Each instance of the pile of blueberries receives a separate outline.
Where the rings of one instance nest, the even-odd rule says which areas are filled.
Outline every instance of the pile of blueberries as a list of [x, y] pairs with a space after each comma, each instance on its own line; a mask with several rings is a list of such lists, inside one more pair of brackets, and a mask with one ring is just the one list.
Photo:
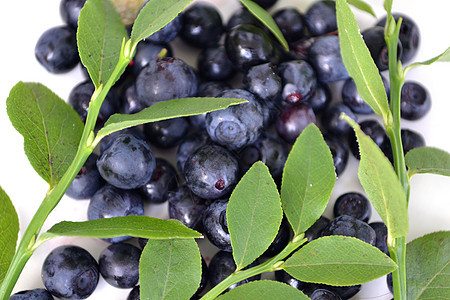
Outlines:
[[[155, 122], [117, 132], [104, 139], [79, 172], [66, 194], [73, 199], [89, 199], [87, 218], [91, 220], [116, 216], [144, 215], [144, 203], [168, 203], [169, 216], [204, 234], [210, 242], [220, 250], [207, 264], [203, 258], [202, 283], [193, 298], [198, 298], [206, 286], [215, 286], [235, 270], [226, 220], [226, 209], [230, 194], [241, 177], [253, 163], [260, 160], [267, 165], [276, 182], [280, 184], [283, 167], [292, 144], [307, 125], [313, 122], [319, 126], [332, 153], [337, 177], [345, 170], [350, 151], [359, 160], [359, 153], [354, 133], [346, 122], [338, 118], [343, 111], [355, 121], [359, 115], [371, 115], [374, 111], [361, 99], [341, 60], [334, 1], [315, 1], [304, 13], [290, 6], [273, 11], [272, 16], [292, 49], [287, 53], [268, 30], [244, 7], [239, 7], [225, 23], [217, 8], [209, 3], [196, 1], [166, 26], [139, 44], [135, 57], [118, 82], [109, 93], [100, 111], [97, 122], [98, 128], [114, 113], [135, 113], [158, 102], [185, 97], [227, 97], [247, 99], [248, 103], [201, 115]], [[42, 268], [42, 278], [46, 288], [18, 293], [9, 299], [25, 299], [23, 295], [39, 294], [40, 299], [53, 299], [52, 296], [79, 299], [88, 297], [96, 288], [100, 273], [109, 284], [119, 288], [132, 288], [128, 299], [139, 299], [138, 264], [141, 250], [147, 241], [139, 238], [137, 243], [126, 243], [132, 236], [106, 239], [110, 244], [101, 254], [97, 262], [87, 251], [77, 246], [69, 245], [56, 248], [47, 257]], [[371, 205], [364, 195], [352, 192], [340, 196], [334, 206], [334, 220], [322, 217], [305, 233], [308, 240], [329, 235], [353, 236], [373, 245], [388, 255], [386, 242], [387, 230], [383, 223], [375, 222], [368, 224], [371, 214]], [[66, 73], [79, 63], [75, 34], [79, 12], [85, 0], [61, 0], [60, 13], [66, 25], [52, 28], [43, 33], [36, 45], [35, 56], [42, 66], [52, 73]], [[283, 271], [277, 271], [274, 278], [302, 290], [313, 299], [348, 299], [357, 293], [361, 286], [336, 287], [300, 282]], [[427, 89], [417, 82], [406, 82], [401, 95], [402, 119], [418, 120], [429, 111], [431, 102]], [[388, 60], [382, 19], [376, 25], [361, 32], [384, 81], [389, 96], [389, 84], [386, 74]], [[407, 16], [395, 14], [396, 19], [403, 17], [397, 58], [407, 64], [417, 51], [420, 37], [416, 24]], [[86, 80], [74, 87], [67, 100], [84, 121], [94, 87], [86, 73]], [[360, 125], [392, 162], [390, 145], [385, 130], [377, 120], [364, 118]], [[270, 257], [281, 251], [293, 235], [285, 218], [275, 240], [260, 259]], [[175, 39], [198, 54], [197, 65], [191, 66], [173, 55], [171, 45]], [[404, 129], [402, 135], [405, 151], [425, 144], [423, 137], [416, 132]], [[273, 6], [277, 0], [257, 0], [258, 4], [267, 9]], [[176, 154], [172, 161], [154, 155], [171, 151]], [[261, 278], [257, 276], [234, 285], [229, 288]]]

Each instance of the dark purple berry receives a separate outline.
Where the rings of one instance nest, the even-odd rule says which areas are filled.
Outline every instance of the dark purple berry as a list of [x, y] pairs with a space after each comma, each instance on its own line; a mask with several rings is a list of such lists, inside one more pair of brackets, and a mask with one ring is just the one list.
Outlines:
[[316, 73], [311, 65], [307, 61], [303, 60], [294, 60], [279, 64], [279, 73], [282, 80], [283, 87], [282, 90], [282, 99], [287, 102], [292, 103], [296, 103], [307, 99], [312, 94], [315, 89], [317, 85]]
[[401, 129], [401, 138], [403, 146], [404, 155], [414, 148], [423, 147], [426, 145], [425, 140], [421, 134], [420, 133], [410, 129]]
[[139, 188], [139, 190], [143, 196], [143, 200], [152, 203], [162, 203], [166, 201], [169, 193], [176, 190], [178, 186], [178, 180], [177, 173], [175, 169], [170, 162], [165, 159], [161, 158], [156, 158], [156, 166], [151, 178], [148, 182]]
[[9, 297], [9, 300], [54, 300], [54, 298], [50, 292], [45, 289], [41, 288], [36, 288], [38, 289], [20, 291], [14, 294]]
[[131, 289], [131, 290], [126, 299], [127, 300], [140, 300], [140, 286], [138, 285]]
[[330, 136], [325, 136], [324, 139], [327, 145], [330, 149], [333, 159], [336, 175], [337, 176], [341, 175], [344, 170], [345, 170], [348, 160], [349, 152], [347, 147], [345, 143], [340, 139], [336, 137]]
[[431, 107], [431, 99], [429, 94], [426, 88], [422, 84], [415, 82], [408, 81], [404, 83], [401, 92], [401, 118], [408, 120], [417, 120], [423, 117], [430, 111]]
[[[383, 71], [388, 70], [389, 66], [388, 50], [387, 45], [384, 38], [384, 27], [379, 26], [375, 26], [367, 29], [362, 32], [362, 35], [368, 49], [379, 71]], [[399, 40], [397, 50], [397, 59], [401, 59], [402, 55], [402, 45]]]
[[372, 245], [375, 245], [376, 239], [376, 233], [367, 223], [360, 220], [354, 217], [346, 215], [341, 215], [332, 220], [328, 226], [322, 231], [322, 236], [340, 235], [358, 238], [363, 241]]
[[180, 31], [182, 27], [182, 24], [181, 19], [179, 14], [177, 17], [176, 17], [166, 25], [162, 28], [156, 32], [146, 38], [145, 40], [148, 41], [159, 44], [166, 44], [170, 42], [176, 38]]
[[307, 27], [311, 36], [317, 36], [332, 32], [337, 30], [336, 8], [334, 1], [316, 1], [309, 7], [304, 15], [304, 20]]
[[376, 241], [375, 246], [381, 251], [387, 255], [389, 255], [389, 252], [387, 242], [387, 236], [388, 234], [386, 225], [382, 222], [373, 222], [368, 224], [374, 229], [374, 230], [376, 234]]
[[323, 216], [321, 216], [311, 227], [306, 230], [305, 234], [305, 238], [307, 238], [309, 242], [322, 236], [322, 231], [329, 225], [330, 221], [329, 219]]
[[331, 91], [328, 85], [323, 83], [319, 82], [316, 87], [314, 91], [312, 93], [308, 98], [303, 101], [308, 104], [309, 104], [316, 115], [323, 112], [330, 104], [332, 100], [332, 96]]
[[189, 123], [186, 119], [182, 117], [178, 117], [144, 124], [144, 133], [148, 140], [151, 144], [160, 148], [166, 149], [174, 147], [179, 144], [188, 131], [189, 127]]
[[184, 166], [189, 156], [190, 156], [196, 151], [203, 146], [212, 143], [210, 138], [206, 131], [200, 130], [186, 136], [180, 144], [178, 148], [176, 156], [177, 166], [180, 173], [183, 174], [184, 170]]
[[228, 57], [224, 45], [218, 45], [212, 47], [204, 48], [200, 53], [198, 57], [197, 62], [198, 72], [201, 77], [207, 80], [215, 81], [226, 80], [231, 78], [235, 74], [235, 69], [232, 63]]
[[84, 5], [86, 1], [87, 0], [61, 0], [59, 9], [61, 17], [65, 23], [75, 29], [78, 27], [78, 20], [80, 12]]
[[348, 215], [356, 218], [362, 221], [366, 222], [370, 219], [371, 213], [371, 206], [369, 201], [366, 197], [359, 193], [354, 192], [350, 192], [342, 195], [338, 197], [334, 205], [334, 216], [336, 217], [344, 215]]
[[256, 65], [248, 69], [243, 79], [243, 88], [258, 96], [260, 98], [266, 101], [270, 101], [280, 96], [282, 89], [282, 82], [275, 65], [271, 63], [264, 63], [266, 64]]
[[172, 192], [168, 194], [168, 201], [169, 217], [172, 219], [176, 219], [182, 222], [186, 227], [197, 230], [203, 231], [202, 225], [202, 220], [204, 212], [208, 206], [206, 201], [192, 193], [189, 188], [185, 186], [182, 186]]
[[302, 14], [298, 10], [297, 8], [293, 7], [288, 7], [277, 10], [272, 17], [282, 33], [288, 43], [296, 41], [304, 37], [305, 31], [305, 27]]
[[93, 153], [89, 157], [66, 191], [66, 195], [74, 199], [88, 199], [92, 197], [96, 191], [100, 189], [104, 185], [104, 181], [99, 172], [98, 171], [96, 163], [98, 156]]
[[202, 218], [204, 233], [205, 235], [212, 244], [221, 250], [229, 252], [233, 251], [232, 250], [231, 241], [229, 233], [228, 228], [226, 217], [226, 212], [228, 201], [228, 199], [221, 199], [213, 202], [207, 207], [203, 214], [203, 220]]
[[[374, 141], [377, 146], [384, 152], [390, 147], [389, 139], [385, 130], [383, 126], [379, 124], [378, 120], [372, 120], [368, 119], [359, 123], [361, 130]], [[350, 149], [355, 158], [360, 159], [360, 153], [358, 144], [355, 133], [351, 131], [348, 135], [348, 140]]]
[[290, 143], [294, 143], [297, 138], [306, 127], [311, 123], [316, 123], [315, 115], [313, 111], [309, 105], [304, 103], [299, 103], [294, 105], [285, 107], [281, 112], [276, 121], [276, 129], [278, 133], [286, 142]]
[[131, 69], [133, 74], [137, 76], [141, 71], [144, 68], [152, 61], [157, 60], [160, 56], [165, 50], [165, 55], [162, 57], [173, 57], [172, 50], [169, 44], [158, 44], [146, 41], [141, 41], [143, 42], [139, 42], [136, 48], [136, 53], [133, 59], [130, 63]]
[[333, 135], [339, 136], [343, 136], [348, 134], [352, 129], [349, 124], [345, 120], [340, 118], [342, 113], [345, 113], [347, 116], [356, 121], [357, 119], [356, 115], [353, 113], [349, 107], [342, 103], [337, 103], [330, 106], [323, 112], [321, 119], [322, 126], [326, 133]]

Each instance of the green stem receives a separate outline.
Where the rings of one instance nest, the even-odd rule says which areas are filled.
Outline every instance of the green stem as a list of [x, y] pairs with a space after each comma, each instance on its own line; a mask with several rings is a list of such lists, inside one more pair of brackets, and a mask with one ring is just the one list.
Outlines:
[[214, 287], [200, 299], [202, 300], [211, 300], [217, 297], [226, 290], [230, 286], [248, 278], [258, 275], [262, 273], [275, 271], [279, 269], [280, 263], [284, 259], [290, 254], [307, 241], [307, 239], [302, 237], [305, 235], [301, 235], [293, 238], [283, 250], [278, 254], [272, 258], [261, 264], [251, 268], [243, 270], [236, 271]]

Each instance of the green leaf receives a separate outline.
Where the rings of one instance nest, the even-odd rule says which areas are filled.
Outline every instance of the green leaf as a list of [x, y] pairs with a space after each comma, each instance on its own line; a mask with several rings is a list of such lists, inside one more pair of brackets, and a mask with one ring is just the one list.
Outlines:
[[191, 238], [186, 240], [153, 240], [148, 242], [141, 255], [139, 271], [140, 275], [140, 287], [141, 299], [189, 299], [196, 291], [200, 285], [202, 267], [200, 253], [196, 242]]
[[442, 53], [433, 58], [430, 59], [423, 62], [418, 62], [411, 64], [407, 67], [405, 69], [405, 74], [410, 70], [416, 67], [420, 66], [429, 65], [435, 62], [450, 62], [450, 47], [449, 47]]
[[60, 236], [76, 236], [100, 238], [109, 238], [121, 236], [130, 236], [141, 237], [151, 239], [173, 239], [200, 238], [201, 234], [182, 225], [182, 223], [175, 220], [164, 220], [156, 218], [144, 216], [128, 216], [124, 217], [116, 217], [93, 220], [81, 222], [74, 222], [64, 221], [56, 224], [47, 231], [41, 235], [39, 239], [40, 243], [44, 242], [52, 238]]
[[407, 299], [413, 300], [420, 299], [450, 299], [450, 231], [444, 232], [437, 232], [429, 234], [414, 240], [407, 244], [406, 269], [407, 283]]
[[286, 40], [275, 22], [270, 14], [264, 9], [260, 6], [254, 2], [250, 0], [240, 0], [241, 3], [259, 20], [271, 31], [278, 40], [283, 47], [289, 52], [289, 46]]
[[140, 41], [159, 30], [171, 21], [194, 0], [173, 0], [169, 1], [165, 0], [152, 0], [147, 3], [138, 15], [132, 28], [131, 39], [133, 45], [136, 45]]
[[405, 157], [406, 163], [409, 169], [409, 176], [420, 173], [430, 173], [447, 176], [450, 176], [450, 153], [440, 149], [429, 147], [419, 147], [411, 150], [407, 153]]
[[358, 9], [362, 11], [366, 12], [370, 14], [374, 17], [376, 17], [376, 15], [372, 8], [369, 4], [364, 1], [360, 0], [347, 0], [348, 3]]
[[0, 223], [0, 286], [3, 281], [15, 252], [19, 229], [19, 223], [17, 214], [13, 205], [10, 199], [0, 186], [0, 210], [1, 214]]
[[283, 209], [296, 235], [300, 234], [307, 230], [323, 213], [327, 205], [336, 180], [335, 174], [335, 170], [331, 153], [329, 148], [325, 142], [320, 131], [314, 124], [310, 124], [301, 134], [296, 140], [286, 161], [283, 173], [281, 191], [281, 196]]
[[258, 280], [237, 287], [224, 294], [217, 298], [219, 300], [233, 300], [237, 299], [254, 300], [262, 300], [285, 299], [291, 299], [308, 300], [309, 298], [299, 290], [284, 283], [268, 280]]
[[292, 255], [281, 267], [292, 276], [302, 281], [344, 286], [350, 285], [361, 284], [373, 280], [389, 273], [396, 269], [396, 264], [386, 255], [376, 248], [371, 245], [353, 237], [335, 236], [326, 236], [314, 240], [307, 244]]
[[160, 102], [148, 107], [137, 113], [133, 114], [115, 114], [109, 118], [105, 125], [98, 133], [97, 137], [100, 139], [109, 134], [126, 128], [150, 122], [185, 116], [196, 115], [212, 111], [226, 108], [231, 105], [236, 105], [246, 102], [246, 100], [230, 98], [208, 98], [184, 98], [176, 99]]
[[107, 82], [118, 62], [123, 40], [128, 38], [127, 32], [121, 20], [121, 17], [110, 0], [88, 0], [80, 12], [78, 24], [77, 39], [79, 52], [81, 61], [87, 69], [92, 80], [96, 88]]
[[357, 123], [345, 115], [345, 118], [348, 123], [354, 128], [359, 145], [361, 158], [358, 171], [358, 177], [368, 197], [388, 229], [388, 233], [392, 238], [403, 237], [407, 235], [409, 229], [407, 203], [401, 184], [390, 162], [371, 138], [364, 134]]
[[261, 162], [256, 162], [241, 179], [234, 190], [229, 200], [226, 212], [228, 228], [230, 235], [234, 258], [238, 271], [250, 264], [267, 250], [277, 234], [282, 220], [283, 214], [280, 197], [278, 193], [277, 187], [267, 167]]
[[341, 55], [348, 72], [356, 84], [358, 92], [367, 104], [373, 109], [376, 114], [381, 115], [385, 120], [390, 113], [386, 92], [380, 75], [378, 70], [362, 37], [355, 18], [346, 0], [336, 0], [337, 18]]
[[79, 116], [69, 105], [47, 88], [41, 84], [37, 83], [28, 83], [20, 82], [13, 87], [7, 100], [7, 112], [11, 122], [15, 128], [24, 138], [24, 146], [25, 152], [31, 164], [36, 171], [45, 181], [49, 183], [50, 187], [54, 187], [64, 174], [75, 156], [84, 126]]
[[393, 0], [385, 0], [384, 4], [384, 8], [388, 15], [391, 15], [392, 10]]

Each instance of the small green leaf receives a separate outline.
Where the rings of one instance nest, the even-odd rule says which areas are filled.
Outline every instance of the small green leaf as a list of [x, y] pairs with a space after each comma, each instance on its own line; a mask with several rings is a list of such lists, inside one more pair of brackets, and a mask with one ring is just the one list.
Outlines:
[[132, 45], [136, 45], [140, 41], [159, 30], [171, 21], [194, 0], [173, 0], [169, 1], [165, 0], [152, 0], [147, 3], [138, 15], [133, 26], [131, 36]]
[[64, 221], [56, 224], [47, 231], [41, 235], [39, 239], [40, 243], [44, 242], [52, 238], [60, 236], [76, 236], [102, 238], [109, 238], [121, 236], [130, 236], [141, 237], [151, 239], [173, 239], [200, 238], [201, 234], [193, 230], [186, 227], [180, 222], [173, 220], [164, 220], [156, 218], [144, 216], [127, 216], [125, 217], [116, 217], [93, 220], [81, 222], [74, 222]]
[[36, 171], [45, 181], [49, 183], [50, 187], [54, 187], [64, 174], [75, 156], [84, 126], [78, 114], [69, 105], [47, 88], [41, 84], [35, 83], [26, 83], [20, 82], [13, 87], [7, 100], [7, 112], [11, 122], [15, 128], [24, 138], [24, 146], [25, 152], [31, 164]]
[[184, 240], [152, 240], [147, 243], [141, 255], [139, 271], [140, 275], [140, 295], [141, 299], [188, 299], [195, 293], [198, 288], [200, 283], [202, 270], [200, 253], [197, 244], [194, 239], [188, 239]]
[[250, 264], [262, 254], [270, 245], [277, 234], [282, 220], [283, 214], [280, 197], [278, 193], [277, 187], [267, 167], [261, 162], [256, 162], [242, 178], [234, 190], [229, 200], [226, 212], [228, 228], [230, 235], [233, 252], [233, 256], [238, 270], [243, 268]]
[[96, 88], [107, 82], [118, 62], [123, 40], [128, 38], [127, 32], [121, 20], [121, 17], [110, 0], [88, 0], [80, 12], [78, 24], [77, 39], [79, 52], [81, 61], [87, 69], [92, 80]]
[[419, 147], [411, 150], [407, 153], [405, 157], [406, 163], [409, 169], [409, 176], [420, 173], [429, 173], [447, 176], [450, 176], [450, 153], [440, 149], [429, 147]]
[[286, 40], [275, 22], [270, 14], [264, 9], [260, 6], [254, 2], [250, 0], [240, 0], [241, 3], [259, 20], [271, 31], [278, 40], [283, 47], [289, 52], [289, 46]]
[[407, 235], [409, 229], [407, 203], [401, 184], [390, 162], [371, 138], [364, 134], [357, 123], [345, 115], [345, 118], [348, 123], [354, 128], [359, 145], [361, 160], [359, 165], [358, 174], [359, 179], [368, 197], [381, 218], [388, 228], [388, 232], [391, 238], [403, 237]]
[[17, 214], [13, 205], [10, 199], [0, 186], [0, 211], [2, 216], [0, 219], [0, 286], [3, 281], [15, 252], [19, 229], [19, 223]]
[[371, 245], [353, 237], [335, 236], [325, 236], [312, 241], [301, 248], [290, 257], [281, 267], [292, 276], [302, 281], [342, 286], [361, 284], [373, 280], [389, 273], [396, 269], [396, 264], [386, 255], [376, 248]]
[[378, 70], [362, 37], [355, 18], [346, 0], [337, 0], [336, 3], [338, 28], [341, 51], [341, 55], [348, 72], [356, 84], [358, 92], [367, 104], [373, 109], [376, 114], [383, 116], [386, 120], [390, 113], [386, 92], [380, 75]]
[[370, 14], [374, 17], [376, 17], [376, 15], [372, 8], [369, 4], [364, 1], [360, 0], [347, 0], [348, 3], [358, 9], [362, 11], [366, 12]]
[[384, 4], [384, 8], [388, 15], [391, 15], [392, 10], [393, 0], [385, 0]]
[[450, 231], [444, 232], [437, 232], [429, 234], [414, 240], [407, 244], [406, 253], [407, 251], [406, 261], [407, 293], [407, 299], [413, 300], [424, 299], [449, 299], [450, 291]]
[[309, 298], [299, 290], [284, 283], [268, 280], [258, 280], [237, 287], [222, 295], [217, 298], [219, 300], [234, 300], [238, 299], [253, 300], [262, 300], [285, 299], [290, 299], [307, 300], [311, 298]]
[[208, 98], [184, 98], [176, 99], [160, 102], [148, 107], [137, 113], [133, 114], [115, 114], [109, 118], [104, 127], [99, 131], [97, 136], [100, 139], [109, 134], [126, 128], [151, 122], [178, 117], [196, 115], [212, 111], [226, 108], [231, 105], [236, 105], [246, 102], [246, 100], [230, 98]]
[[405, 68], [405, 74], [410, 70], [416, 67], [420, 66], [429, 65], [435, 62], [450, 62], [450, 47], [444, 51], [444, 52], [439, 55], [435, 57], [430, 59], [423, 62], [418, 62], [411, 64]]
[[296, 140], [286, 161], [282, 178], [281, 197], [284, 211], [296, 235], [300, 234], [307, 230], [323, 213], [327, 205], [336, 180], [335, 174], [335, 170], [331, 153], [329, 148], [325, 142], [320, 131], [314, 124], [310, 124], [301, 134]]

